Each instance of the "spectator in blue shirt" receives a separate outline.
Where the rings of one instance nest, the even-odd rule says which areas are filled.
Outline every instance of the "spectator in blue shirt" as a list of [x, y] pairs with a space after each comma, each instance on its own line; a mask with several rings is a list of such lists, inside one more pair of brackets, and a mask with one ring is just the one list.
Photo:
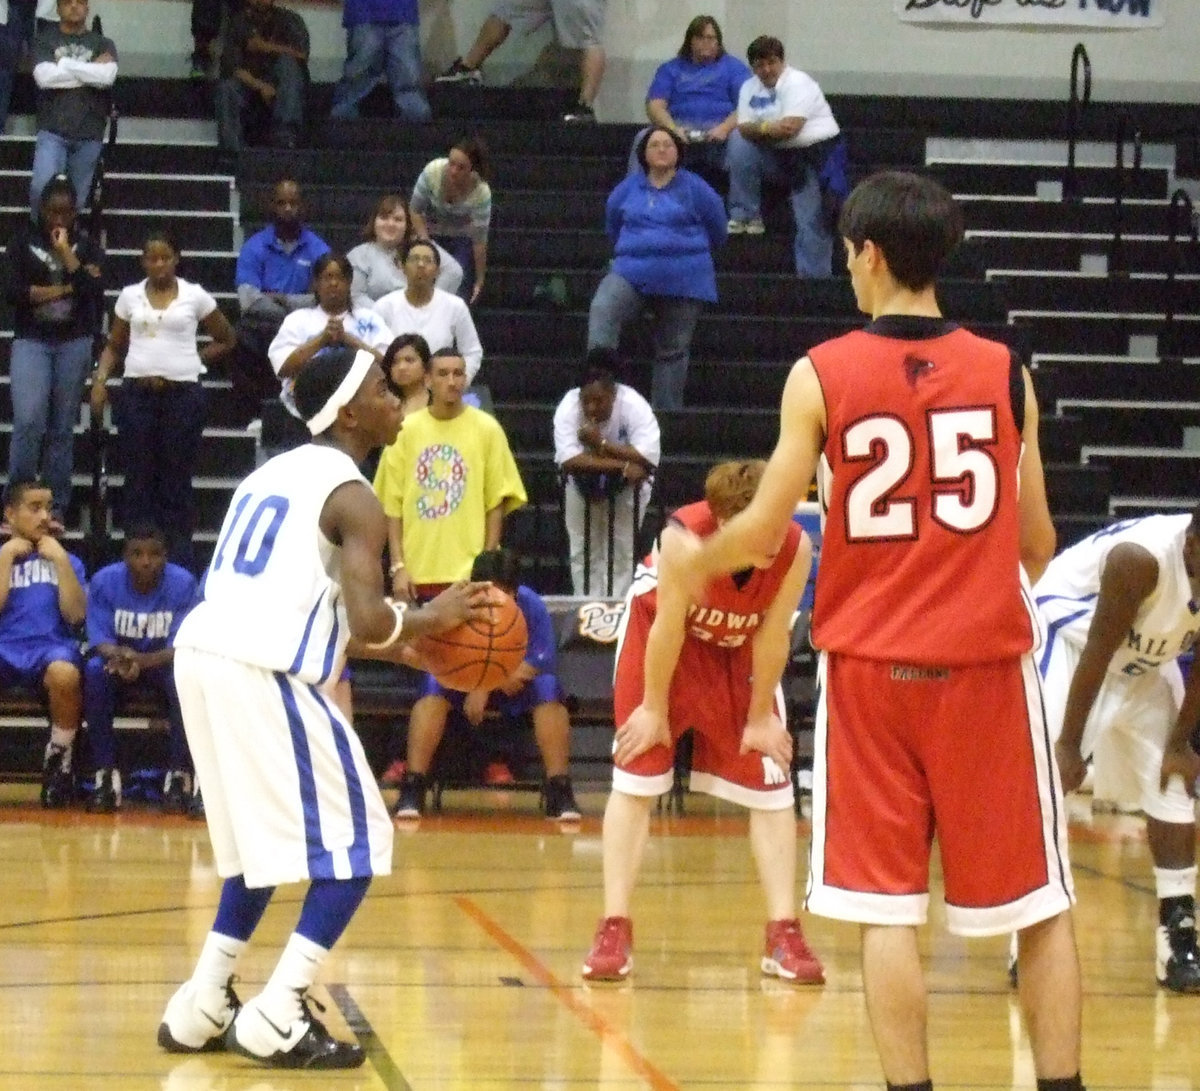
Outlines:
[[713, 249], [723, 244], [728, 233], [723, 200], [701, 177], [679, 166], [685, 145], [668, 127], [652, 126], [638, 143], [637, 154], [642, 171], [626, 176], [611, 193], [606, 203], [606, 230], [615, 247], [614, 261], [590, 302], [587, 350], [599, 347], [617, 349], [622, 327], [648, 310], [651, 315], [654, 358], [651, 404], [656, 411], [682, 408], [692, 337], [703, 303], [717, 301]]
[[44, 807], [63, 807], [71, 802], [74, 794], [72, 766], [74, 740], [81, 722], [81, 686], [79, 642], [71, 630], [84, 619], [86, 605], [85, 570], [79, 558], [67, 552], [51, 532], [53, 493], [39, 478], [11, 480], [5, 493], [4, 516], [13, 534], [0, 549], [0, 686], [20, 685], [47, 693], [52, 731], [43, 758], [41, 802]]
[[423, 88], [417, 0], [345, 0], [342, 22], [347, 36], [347, 55], [341, 79], [334, 89], [331, 116], [335, 119], [353, 119], [358, 117], [358, 105], [371, 91], [381, 76], [385, 76], [399, 117], [408, 122], [421, 123], [431, 120], [431, 110]]
[[200, 801], [174, 683], [172, 641], [179, 625], [197, 597], [196, 579], [184, 568], [167, 562], [166, 534], [153, 524], [142, 523], [129, 528], [121, 561], [97, 571], [88, 588], [86, 626], [90, 653], [83, 670], [84, 715], [97, 771], [87, 810], [109, 814], [120, 807], [122, 795], [114, 722], [119, 702], [134, 684], [153, 690], [166, 707], [169, 728], [168, 765], [163, 794], [163, 810], [176, 814], [189, 808], [200, 817]]
[[268, 349], [288, 313], [300, 308], [313, 306], [312, 281], [314, 263], [331, 248], [303, 224], [303, 200], [298, 182], [286, 178], [275, 185], [271, 201], [272, 223], [245, 241], [237, 259], [236, 276], [240, 314], [231, 366], [234, 400], [238, 423], [244, 426], [259, 417], [262, 400], [279, 396], [280, 385], [268, 358]]
[[443, 688], [431, 674], [426, 676], [421, 697], [414, 703], [409, 722], [407, 746], [407, 768], [400, 786], [400, 797], [393, 814], [398, 819], [417, 820], [424, 811], [428, 773], [452, 710], [463, 715], [472, 727], [480, 727], [488, 710], [498, 713], [504, 722], [531, 713], [536, 741], [545, 769], [544, 801], [546, 817], [562, 821], [578, 821], [580, 816], [568, 770], [570, 722], [557, 675], [557, 645], [552, 619], [539, 594], [519, 583], [519, 558], [509, 549], [492, 549], [479, 553], [472, 567], [471, 580], [491, 581], [513, 596], [526, 621], [528, 640], [525, 659], [497, 689], [461, 693]]
[[[738, 96], [741, 86], [752, 74], [748, 66], [738, 58], [725, 52], [721, 28], [712, 16], [698, 15], [689, 22], [678, 55], [659, 66], [647, 92], [646, 113], [652, 124], [670, 129], [686, 143], [684, 163], [688, 168], [724, 173], [726, 169], [726, 142], [737, 123]], [[643, 128], [635, 137], [629, 159], [629, 172], [638, 171], [637, 145], [648, 130]]]

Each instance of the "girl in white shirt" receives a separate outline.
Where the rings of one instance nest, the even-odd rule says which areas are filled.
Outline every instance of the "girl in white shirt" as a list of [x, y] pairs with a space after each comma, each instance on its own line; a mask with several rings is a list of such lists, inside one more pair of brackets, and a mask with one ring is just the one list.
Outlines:
[[[169, 559], [187, 568], [193, 565], [191, 536], [194, 524], [192, 476], [206, 418], [207, 394], [199, 379], [209, 365], [232, 351], [236, 333], [205, 288], [175, 275], [181, 252], [167, 232], [155, 231], [144, 240], [141, 263], [147, 279], [122, 289], [116, 302], [111, 330], [92, 379], [90, 401], [93, 414], [102, 414], [107, 400], [106, 380], [123, 364], [123, 382], [114, 395], [117, 463], [124, 475], [120, 506], [125, 527], [149, 521], [167, 533]], [[199, 349], [197, 337], [201, 328], [211, 341]]]

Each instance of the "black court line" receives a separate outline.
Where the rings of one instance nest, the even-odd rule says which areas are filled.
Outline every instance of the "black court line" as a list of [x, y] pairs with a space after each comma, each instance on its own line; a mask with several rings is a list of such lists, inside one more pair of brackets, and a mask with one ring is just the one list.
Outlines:
[[328, 984], [326, 989], [365, 1051], [370, 1063], [389, 1091], [412, 1091], [412, 1087], [353, 998], [344, 984]]

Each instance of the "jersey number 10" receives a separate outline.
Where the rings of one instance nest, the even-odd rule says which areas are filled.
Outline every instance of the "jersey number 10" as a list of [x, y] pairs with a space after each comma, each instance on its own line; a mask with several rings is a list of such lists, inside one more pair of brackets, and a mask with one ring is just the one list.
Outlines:
[[242, 519], [254, 497], [247, 493], [238, 502], [228, 529], [219, 544], [211, 566], [214, 573], [222, 567], [229, 542], [242, 527], [230, 566], [235, 573], [252, 577], [261, 573], [267, 565], [274, 546], [276, 537], [289, 509], [289, 499], [275, 494], [261, 499], [247, 519]]

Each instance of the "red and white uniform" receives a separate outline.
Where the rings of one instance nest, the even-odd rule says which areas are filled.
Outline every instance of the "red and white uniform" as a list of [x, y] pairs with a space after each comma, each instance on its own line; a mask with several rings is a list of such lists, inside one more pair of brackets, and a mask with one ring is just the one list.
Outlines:
[[1073, 901], [1062, 801], [1031, 651], [1039, 635], [1020, 561], [1018, 487], [1024, 402], [1021, 370], [1006, 346], [984, 340], [938, 318], [888, 317], [809, 353], [826, 401], [827, 434], [818, 481], [826, 516], [813, 619], [813, 643], [822, 651], [815, 739], [813, 841], [807, 906], [824, 915], [865, 923], [919, 924], [927, 917], [929, 854], [936, 835], [942, 859], [949, 928], [963, 935], [1002, 934], [1057, 915]]
[[[668, 713], [672, 744], [688, 729], [694, 729], [691, 787], [738, 804], [757, 809], [780, 809], [794, 805], [790, 775], [762, 753], [739, 754], [742, 733], [747, 721], [751, 691], [753, 639], [795, 558], [801, 539], [801, 529], [793, 523], [774, 562], [767, 568], [722, 576], [709, 584], [702, 604], [689, 604], [685, 635], [669, 689]], [[652, 552], [639, 567], [626, 601], [616, 656], [614, 691], [615, 722], [622, 725], [643, 699], [645, 647], [657, 608], [657, 554]], [[671, 787], [675, 745], [655, 747], [626, 766], [614, 766], [614, 787], [631, 795], [658, 795]], [[702, 538], [715, 532], [718, 525], [706, 501], [677, 509], [673, 519]], [[776, 691], [776, 712], [784, 718], [782, 692]]]

